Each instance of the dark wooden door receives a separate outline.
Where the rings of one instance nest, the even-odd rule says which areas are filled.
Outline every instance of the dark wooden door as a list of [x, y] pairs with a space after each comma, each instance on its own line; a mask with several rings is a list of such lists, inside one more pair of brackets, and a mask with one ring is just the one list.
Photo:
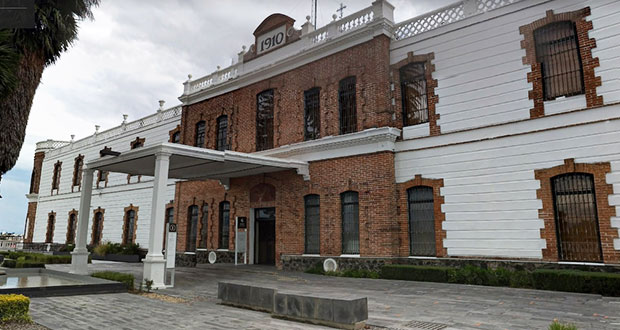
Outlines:
[[602, 258], [595, 193], [593, 176], [585, 173], [573, 173], [554, 177], [552, 181], [559, 259], [567, 261], [580, 261], [601, 262]]
[[260, 264], [275, 265], [275, 244], [276, 240], [275, 227], [275, 208], [267, 208], [263, 209], [257, 209], [255, 212], [256, 230], [257, 252], [255, 263]]

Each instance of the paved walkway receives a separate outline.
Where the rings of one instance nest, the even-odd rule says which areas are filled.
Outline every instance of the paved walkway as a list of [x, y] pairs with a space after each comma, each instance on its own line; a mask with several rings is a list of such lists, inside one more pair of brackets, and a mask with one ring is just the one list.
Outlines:
[[[160, 293], [186, 299], [189, 303], [172, 303], [131, 294], [113, 294], [31, 299], [31, 315], [35, 321], [52, 329], [195, 329], [199, 328], [222, 329], [318, 329], [322, 327], [273, 319], [268, 314], [218, 305], [216, 297], [218, 280], [246, 281], [258, 285], [263, 284], [277, 287], [282, 290], [316, 294], [367, 296], [369, 303], [369, 325], [394, 329], [418, 329], [411, 326], [412, 321], [430, 322], [448, 325], [450, 329], [546, 329], [554, 318], [577, 324], [580, 330], [591, 329], [620, 329], [620, 298], [607, 298], [596, 295], [576, 294], [531, 290], [434, 283], [329, 277], [302, 273], [278, 271], [271, 267], [218, 265], [200, 265], [195, 268], [177, 268], [176, 288], [159, 291]], [[112, 270], [132, 273], [141, 279], [142, 264], [104, 263], [89, 264], [90, 270]], [[48, 265], [51, 269], [68, 270], [68, 265]]]

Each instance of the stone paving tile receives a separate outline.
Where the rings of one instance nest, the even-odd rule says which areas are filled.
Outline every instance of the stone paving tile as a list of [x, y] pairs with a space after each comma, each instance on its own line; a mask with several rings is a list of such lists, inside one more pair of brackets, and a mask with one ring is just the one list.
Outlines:
[[[276, 271], [273, 267], [250, 266], [215, 265], [200, 265], [195, 268], [178, 268], [176, 272], [176, 287], [159, 292], [191, 300], [191, 304], [174, 304], [129, 294], [98, 295], [51, 298], [36, 298], [32, 300], [32, 313], [34, 320], [53, 329], [123, 328], [134, 329], [193, 329], [197, 328], [236, 329], [312, 329], [321, 327], [273, 319], [268, 314], [218, 305], [216, 297], [218, 280], [244, 281], [256, 285], [264, 285], [301, 294], [339, 296], [367, 296], [369, 305], [369, 324], [392, 329], [405, 329], [404, 325], [413, 320], [446, 324], [451, 329], [502, 329], [517, 330], [546, 329], [553, 319], [557, 318], [563, 321], [577, 324], [580, 330], [592, 329], [603, 330], [620, 329], [620, 299], [603, 297], [597, 295], [577, 294], [532, 290], [434, 283], [328, 277], [301, 273]], [[132, 273], [140, 280], [142, 273], [141, 264], [106, 263], [96, 263], [88, 266], [90, 270], [112, 270]], [[49, 265], [48, 268], [68, 271], [68, 265]]]

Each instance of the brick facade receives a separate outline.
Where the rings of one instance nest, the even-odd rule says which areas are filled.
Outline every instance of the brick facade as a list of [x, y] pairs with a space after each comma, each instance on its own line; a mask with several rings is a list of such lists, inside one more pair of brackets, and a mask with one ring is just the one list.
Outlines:
[[606, 175], [611, 172], [610, 162], [589, 164], [581, 163], [575, 163], [574, 159], [566, 159], [563, 164], [547, 169], [542, 169], [535, 171], [535, 178], [540, 181], [540, 189], [537, 190], [537, 196], [542, 202], [542, 209], [539, 210], [539, 218], [544, 221], [544, 228], [541, 229], [541, 236], [546, 242], [546, 248], [542, 250], [543, 254], [543, 260], [552, 261], [559, 261], [558, 248], [558, 240], [556, 232], [556, 221], [555, 217], [553, 195], [551, 187], [551, 179], [558, 175], [569, 173], [586, 173], [594, 176], [594, 183], [600, 240], [600, 244], [602, 249], [603, 261], [606, 263], [620, 263], [620, 252], [614, 248], [614, 239], [618, 238], [618, 229], [611, 226], [611, 218], [616, 215], [615, 207], [609, 205], [609, 201], [608, 197], [613, 193], [613, 186], [606, 183]]
[[595, 68], [600, 65], [599, 58], [592, 58], [592, 49], [597, 47], [595, 38], [589, 38], [588, 32], [593, 29], [592, 21], [586, 21], [586, 17], [590, 15], [590, 8], [588, 7], [575, 11], [555, 14], [552, 9], [546, 12], [546, 17], [520, 27], [520, 33], [525, 37], [521, 42], [521, 46], [526, 52], [526, 56], [523, 57], [523, 64], [531, 65], [531, 71], [527, 75], [528, 82], [532, 83], [532, 90], [529, 91], [529, 99], [533, 100], [535, 106], [530, 111], [530, 118], [537, 118], [545, 115], [542, 73], [541, 64], [537, 62], [534, 35], [535, 30], [548, 24], [561, 21], [571, 21], [575, 23], [583, 73], [584, 89], [587, 107], [589, 108], [603, 105], [603, 97], [597, 94], [596, 88], [602, 85], [601, 78], [595, 75]]
[[27, 214], [28, 223], [26, 235], [24, 238], [24, 242], [27, 243], [32, 243], [34, 234], [35, 224], [37, 206], [38, 202], [30, 202], [28, 203]]

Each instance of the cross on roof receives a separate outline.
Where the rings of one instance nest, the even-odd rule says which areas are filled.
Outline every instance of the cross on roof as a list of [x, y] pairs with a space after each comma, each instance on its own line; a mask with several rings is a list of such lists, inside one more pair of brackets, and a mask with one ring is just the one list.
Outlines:
[[344, 5], [342, 4], [344, 3], [340, 3], [340, 5], [339, 9], [336, 10], [339, 12], [340, 12], [340, 18], [344, 17], [343, 16], [343, 12], [345, 8], [348, 8]]

